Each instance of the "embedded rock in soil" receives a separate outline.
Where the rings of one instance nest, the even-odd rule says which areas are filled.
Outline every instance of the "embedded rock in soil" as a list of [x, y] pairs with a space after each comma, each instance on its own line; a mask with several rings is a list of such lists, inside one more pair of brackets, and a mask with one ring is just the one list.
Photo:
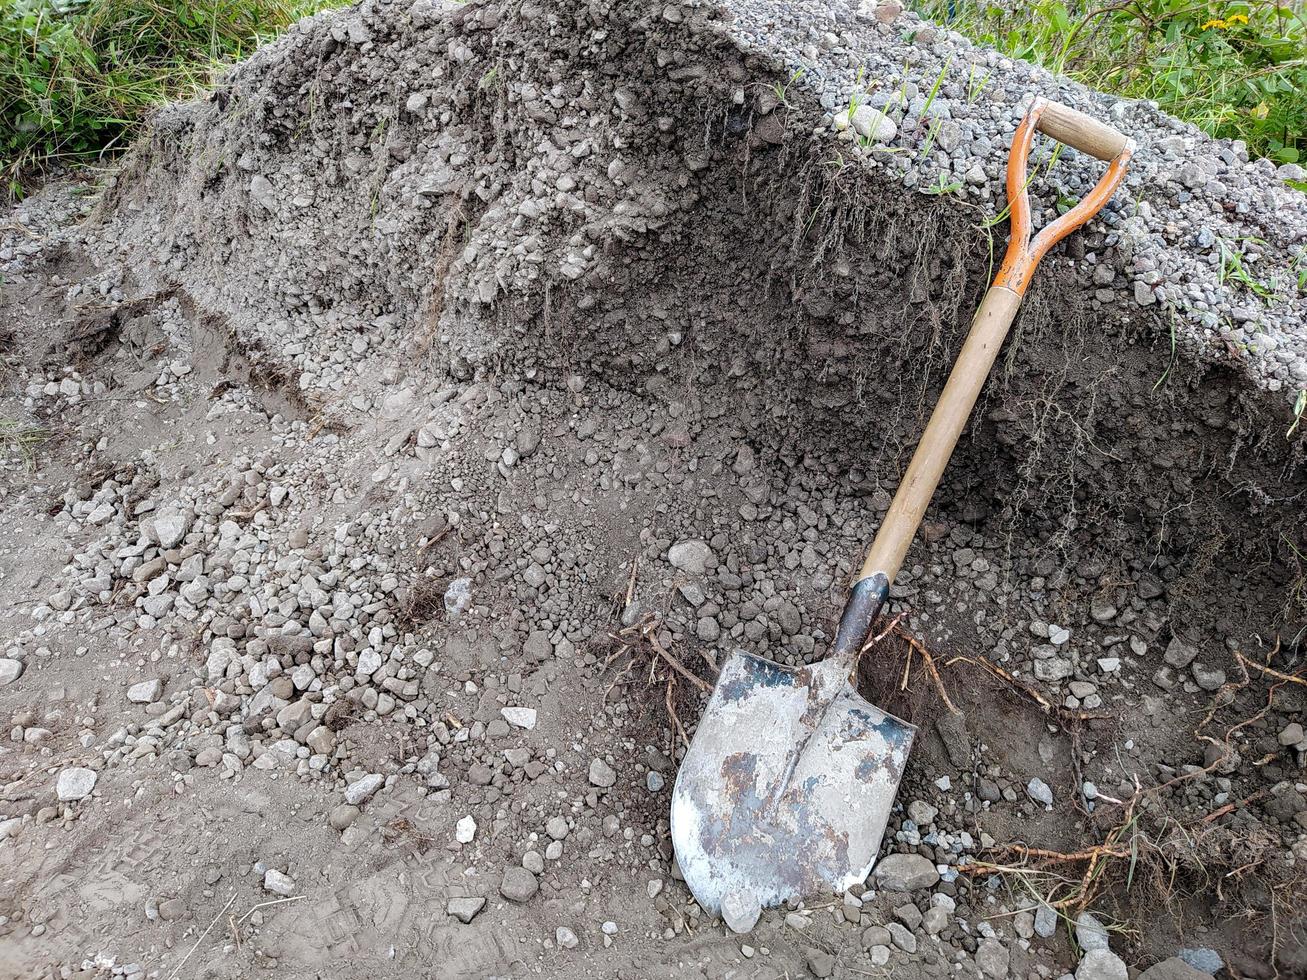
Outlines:
[[939, 872], [931, 861], [917, 854], [895, 853], [886, 856], [879, 861], [873, 870], [873, 876], [877, 885], [890, 890], [903, 891], [914, 891], [934, 886], [939, 880]]
[[0, 658], [0, 687], [4, 687], [12, 683], [21, 677], [24, 671], [24, 664], [20, 661], [10, 658]]
[[94, 771], [86, 768], [72, 767], [60, 771], [56, 783], [56, 797], [63, 802], [81, 801], [92, 794], [98, 779], [98, 774]]
[[534, 874], [522, 867], [509, 867], [504, 870], [500, 885], [500, 893], [506, 898], [514, 902], [523, 903], [529, 900], [539, 889], [539, 884]]
[[761, 907], [758, 897], [748, 889], [738, 890], [727, 892], [723, 897], [721, 905], [721, 915], [727, 926], [736, 934], [747, 934], [754, 928], [761, 914]]
[[1136, 980], [1210, 980], [1211, 974], [1194, 968], [1178, 956], [1160, 962], [1141, 972]]
[[486, 899], [482, 897], [458, 897], [447, 900], [447, 914], [455, 917], [464, 924], [469, 924], [486, 905]]
[[1118, 956], [1106, 949], [1096, 949], [1086, 953], [1078, 964], [1075, 974], [1075, 980], [1128, 980], [1128, 971], [1125, 964]]

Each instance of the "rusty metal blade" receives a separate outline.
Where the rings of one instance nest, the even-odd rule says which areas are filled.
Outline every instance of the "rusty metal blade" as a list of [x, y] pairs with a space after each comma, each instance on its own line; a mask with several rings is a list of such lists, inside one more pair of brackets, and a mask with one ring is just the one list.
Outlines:
[[724, 896], [734, 890], [750, 890], [765, 908], [820, 893], [840, 892], [865, 879], [875, 859], [916, 729], [861, 698], [847, 681], [848, 664], [829, 660], [793, 671], [739, 650], [726, 662], [678, 773], [671, 805], [671, 831], [678, 864], [695, 898], [709, 912], [718, 913]]

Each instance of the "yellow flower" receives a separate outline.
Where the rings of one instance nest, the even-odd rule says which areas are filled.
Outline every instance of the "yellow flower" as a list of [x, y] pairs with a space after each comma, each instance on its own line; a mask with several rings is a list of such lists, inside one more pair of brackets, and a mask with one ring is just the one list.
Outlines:
[[1228, 24], [1226, 20], [1218, 19], [1211, 19], [1200, 26], [1200, 30], [1205, 30], [1212, 28], [1223, 30], [1227, 28]]
[[1248, 24], [1249, 20], [1248, 16], [1243, 14], [1233, 14], [1226, 18], [1227, 26], [1232, 26], [1238, 23]]

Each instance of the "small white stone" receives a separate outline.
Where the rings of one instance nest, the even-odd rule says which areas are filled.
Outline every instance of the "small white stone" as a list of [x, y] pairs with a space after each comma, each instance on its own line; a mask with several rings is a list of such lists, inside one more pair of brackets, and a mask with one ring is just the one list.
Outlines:
[[57, 777], [56, 792], [58, 800], [64, 802], [78, 801], [90, 796], [98, 780], [98, 774], [92, 770], [80, 767], [73, 767], [62, 770]]
[[457, 821], [455, 837], [460, 844], [468, 844], [473, 841], [477, 828], [476, 822], [470, 814]]
[[534, 729], [537, 719], [537, 712], [535, 708], [513, 706], [501, 708], [501, 715], [512, 726], [528, 730]]

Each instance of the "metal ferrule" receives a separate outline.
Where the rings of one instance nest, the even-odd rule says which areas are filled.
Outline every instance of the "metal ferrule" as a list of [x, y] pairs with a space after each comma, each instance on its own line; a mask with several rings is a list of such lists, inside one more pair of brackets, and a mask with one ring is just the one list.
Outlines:
[[877, 572], [858, 581], [853, 588], [841, 617], [836, 637], [828, 655], [831, 660], [837, 658], [852, 663], [866, 641], [872, 626], [888, 597], [890, 583], [885, 573]]

